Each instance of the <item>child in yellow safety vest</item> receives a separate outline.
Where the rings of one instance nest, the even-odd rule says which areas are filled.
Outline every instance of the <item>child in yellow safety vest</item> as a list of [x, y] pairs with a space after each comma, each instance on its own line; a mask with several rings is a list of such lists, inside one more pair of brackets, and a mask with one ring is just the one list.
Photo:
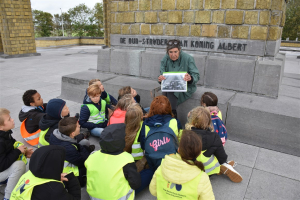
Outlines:
[[0, 108], [0, 185], [7, 183], [5, 190], [4, 200], [9, 199], [11, 195], [12, 191], [19, 179], [25, 172], [27, 162], [26, 158], [30, 158], [33, 151], [32, 149], [27, 149], [21, 142], [17, 142], [12, 136], [12, 130], [15, 126], [14, 120], [10, 116], [10, 111], [4, 108]]
[[201, 155], [197, 157], [197, 160], [203, 162], [205, 167], [205, 171], [208, 175], [219, 174], [224, 174], [228, 176], [233, 182], [242, 182], [242, 176], [233, 168], [237, 164], [233, 161], [226, 162], [228, 157], [226, 153], [219, 135], [215, 132], [211, 132], [215, 129], [213, 127], [210, 113], [208, 109], [200, 106], [191, 110], [188, 115], [188, 121], [185, 127], [187, 130], [191, 130], [195, 132], [202, 140], [202, 151]]
[[215, 199], [210, 181], [208, 175], [204, 171], [204, 164], [196, 159], [201, 153], [202, 148], [201, 139], [192, 131], [184, 130], [182, 134], [177, 154], [166, 155], [161, 164], [156, 171], [151, 181], [149, 189], [152, 195], [157, 197], [158, 200], [172, 199], [173, 200], [179, 199], [198, 200], [213, 200]]

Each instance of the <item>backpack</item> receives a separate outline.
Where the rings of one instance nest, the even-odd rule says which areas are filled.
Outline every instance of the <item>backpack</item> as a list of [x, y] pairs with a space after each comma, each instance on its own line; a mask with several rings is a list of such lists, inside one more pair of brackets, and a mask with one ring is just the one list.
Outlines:
[[217, 115], [213, 114], [211, 114], [211, 118], [214, 129], [214, 132], [218, 133], [218, 135], [219, 135], [223, 145], [224, 146], [227, 139], [227, 131], [225, 126], [223, 122]]
[[[166, 156], [164, 155], [172, 154], [176, 153], [178, 148], [178, 142], [177, 137], [174, 132], [172, 128], [169, 127], [171, 120], [169, 122], [164, 124], [158, 123], [157, 123], [153, 126], [150, 127], [146, 125], [144, 125], [146, 130], [148, 129], [149, 131], [145, 139], [145, 155], [148, 163], [151, 168], [155, 170], [160, 166], [161, 162], [161, 160]], [[174, 120], [176, 119], [171, 119]]]

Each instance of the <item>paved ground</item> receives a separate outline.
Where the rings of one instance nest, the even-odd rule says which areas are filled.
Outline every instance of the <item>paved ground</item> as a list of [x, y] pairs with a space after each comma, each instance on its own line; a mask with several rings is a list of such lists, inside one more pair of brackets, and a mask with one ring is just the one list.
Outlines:
[[[10, 59], [0, 59], [0, 107], [4, 107], [10, 110], [16, 125], [13, 136], [18, 140], [23, 141], [19, 131], [20, 123], [18, 119], [18, 114], [22, 105], [22, 94], [28, 89], [37, 89], [46, 103], [52, 98], [59, 97], [61, 89], [61, 76], [78, 72], [92, 68], [96, 70], [97, 62], [97, 50], [100, 46], [74, 46], [69, 47], [48, 49], [39, 49], [38, 52], [42, 53], [42, 56]], [[225, 176], [215, 176], [211, 178], [213, 188], [216, 199], [222, 200], [231, 199], [237, 200], [248, 199], [296, 200], [300, 198], [300, 175], [298, 168], [300, 165], [300, 157], [293, 156], [229, 140], [226, 144], [225, 150], [229, 156], [229, 160], [233, 159], [238, 162], [236, 169], [244, 178], [242, 182], [237, 184], [232, 182]], [[296, 87], [300, 88], [300, 59], [296, 59], [300, 52], [293, 52], [285, 51], [287, 58], [285, 72], [288, 77], [295, 77], [293, 84]], [[73, 115], [80, 110], [80, 104], [71, 101], [67, 101], [67, 105], [70, 109], [71, 115]], [[147, 187], [143, 192], [137, 195], [136, 199], [156, 199], [149, 192]], [[89, 199], [84, 187], [82, 189], [82, 199]], [[99, 149], [99, 145], [96, 138], [90, 138], [91, 142]], [[0, 187], [0, 200], [3, 196], [4, 186]]]

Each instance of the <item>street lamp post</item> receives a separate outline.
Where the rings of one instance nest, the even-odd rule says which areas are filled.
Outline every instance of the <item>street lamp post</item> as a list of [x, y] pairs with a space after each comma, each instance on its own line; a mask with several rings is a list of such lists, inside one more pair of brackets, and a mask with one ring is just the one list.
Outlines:
[[64, 35], [64, 31], [63, 22], [62, 9], [60, 7], [61, 12], [62, 22], [62, 27], [63, 37]]

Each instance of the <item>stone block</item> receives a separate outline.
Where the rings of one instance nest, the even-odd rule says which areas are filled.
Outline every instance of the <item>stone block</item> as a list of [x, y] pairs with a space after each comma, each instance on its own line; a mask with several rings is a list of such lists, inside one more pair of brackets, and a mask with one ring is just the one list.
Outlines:
[[169, 11], [168, 14], [168, 23], [182, 23], [182, 11]]
[[161, 24], [155, 24], [151, 25], [151, 35], [163, 35], [164, 26]]
[[140, 33], [140, 25], [138, 24], [135, 24], [131, 25], [131, 34], [134, 35], [139, 35]]
[[190, 0], [177, 0], [176, 7], [177, 10], [186, 10], [190, 9]]
[[150, 24], [141, 24], [141, 34], [144, 35], [150, 35]]
[[162, 10], [175, 10], [175, 0], [163, 0], [162, 3]]
[[114, 34], [121, 34], [121, 25], [119, 24], [111, 24], [111, 33]]
[[207, 9], [219, 9], [220, 7], [220, 0], [212, 0], [208, 1], [206, 0], [205, 3], [205, 4], [204, 8]]
[[111, 63], [110, 68], [111, 72], [122, 74], [139, 76], [140, 74], [140, 59], [141, 51], [139, 50], [132, 50], [128, 51], [127, 49], [116, 49], [111, 51]]
[[203, 9], [203, 0], [191, 0], [191, 9], [196, 10]]
[[138, 10], [138, 1], [130, 1], [129, 4], [129, 9], [130, 11], [134, 11]]
[[195, 19], [195, 15], [194, 11], [184, 11], [184, 15], [183, 22], [186, 23], [194, 23]]
[[161, 10], [161, 0], [152, 0], [152, 10]]
[[133, 12], [125, 12], [124, 14], [123, 12], [124, 22], [125, 23], [134, 23], [135, 21], [135, 13]]
[[258, 24], [258, 11], [246, 11], [245, 14], [245, 18], [244, 23], [247, 24]]
[[[256, 164], [255, 162], [255, 167], [256, 169], [265, 171], [271, 173], [275, 174], [292, 179], [300, 181], [300, 174], [298, 173], [297, 172], [297, 168], [292, 166], [297, 166], [300, 162], [300, 157], [289, 155], [282, 153], [261, 148], [257, 157]], [[288, 171], [287, 169], [286, 171], [286, 166], [290, 166]]]
[[213, 11], [212, 23], [218, 23], [223, 24], [224, 22], [225, 11], [223, 10], [216, 10], [218, 11]]
[[230, 38], [231, 36], [231, 26], [218, 26], [218, 38]]
[[254, 9], [254, 6], [255, 0], [237, 0], [237, 9]]
[[117, 98], [119, 89], [120, 89], [126, 86], [130, 86], [136, 90], [137, 92], [141, 97], [141, 102], [140, 102], [143, 107], [149, 107], [155, 94], [155, 92], [159, 90], [160, 86], [160, 84], [156, 81], [152, 80], [148, 80], [141, 78], [132, 77], [126, 76], [118, 76], [113, 79], [107, 80], [104, 84], [105, 90], [109, 91], [111, 95]]
[[107, 49], [102, 49], [98, 50], [97, 66], [97, 70], [100, 71], [109, 72], [110, 70], [110, 61], [111, 49], [109, 48]]
[[249, 31], [249, 26], [233, 26], [232, 29], [232, 38], [247, 39], [248, 39]]
[[206, 37], [216, 37], [217, 33], [217, 25], [208, 25], [204, 24], [202, 25], [201, 36]]
[[280, 27], [270, 27], [269, 30], [268, 40], [273, 40], [275, 41], [281, 38], [282, 28]]
[[63, 76], [62, 79], [61, 90], [61, 94], [60, 98], [61, 98], [77, 102], [78, 103], [82, 103], [83, 101], [83, 97], [85, 96], [89, 81], [92, 79], [100, 79], [103, 84], [106, 81], [114, 78], [117, 75], [107, 73], [99, 72], [97, 72], [93, 70], [89, 70], [85, 71], [81, 71], [81, 72]]
[[139, 10], [144, 11], [150, 10], [150, 1], [148, 0], [139, 0]]
[[125, 12], [123, 11], [128, 11], [129, 9], [129, 3], [125, 1], [119, 1], [118, 4], [118, 11]]
[[[231, 139], [240, 142], [264, 148], [297, 156], [300, 156], [300, 148], [299, 144], [300, 140], [300, 136], [298, 133], [298, 127], [294, 125], [299, 123], [300, 116], [299, 107], [294, 105], [299, 105], [299, 99], [282, 96], [277, 99], [274, 99], [244, 94], [237, 94], [233, 100], [229, 104], [227, 115], [226, 126], [228, 133], [230, 133]], [[295, 108], [298, 109], [295, 113]], [[239, 123], [235, 122], [239, 121]]]
[[258, 26], [252, 26], [251, 29], [250, 39], [257, 40], [266, 40], [267, 38], [268, 31], [268, 27]]
[[270, 11], [260, 11], [259, 24], [262, 25], [269, 25], [270, 19]]
[[207, 23], [211, 23], [211, 11], [196, 11], [195, 19], [195, 23], [202, 23], [200, 24]]
[[157, 17], [157, 12], [145, 12], [145, 23], [157, 23], [158, 22]]
[[235, 0], [222, 0], [221, 7], [223, 9], [231, 9], [235, 8]]
[[256, 0], [256, 9], [270, 9], [271, 4], [271, 0]]
[[225, 23], [228, 24], [243, 24], [243, 20], [244, 12], [242, 11], [231, 10], [227, 10], [226, 12], [226, 16]]
[[143, 12], [135, 12], [135, 22], [140, 23], [144, 23], [145, 21], [145, 13]]
[[282, 12], [280, 11], [272, 11], [271, 16], [271, 20], [270, 24], [273, 25], [280, 25], [282, 17]]
[[118, 10], [118, 2], [111, 2], [110, 7], [111, 12], [117, 12]]
[[125, 24], [121, 26], [121, 33], [125, 35], [131, 34], [130, 33], [130, 25], [126, 24]]
[[171, 36], [175, 35], [175, 25], [169, 24], [165, 26], [165, 35], [167, 35]]
[[274, 97], [278, 97], [280, 80], [281, 68], [282, 62], [280, 61], [258, 61], [255, 70], [253, 85], [252, 90], [253, 93], [262, 94], [268, 96]]
[[164, 23], [168, 22], [168, 12], [158, 12], [159, 21], [160, 23]]
[[124, 21], [124, 13], [116, 13], [116, 22], [119, 23], [123, 23]]
[[160, 69], [161, 61], [166, 54], [165, 52], [151, 51], [145, 51], [141, 53], [141, 77], [151, 78], [152, 79], [156, 81], [157, 81], [157, 79], [160, 74]]
[[255, 61], [250, 60], [234, 59], [234, 60], [216, 57], [208, 57], [208, 63], [205, 70], [205, 85], [215, 87], [247, 92], [251, 92], [253, 81], [255, 65]]
[[190, 33], [191, 36], [200, 37], [201, 35], [201, 25], [191, 25], [191, 35]]
[[176, 35], [179, 36], [189, 36], [189, 32], [190, 26], [188, 25], [176, 25]]
[[116, 23], [116, 14], [115, 13], [111, 13], [111, 18], [110, 23]]
[[218, 106], [222, 113], [223, 118], [224, 122], [226, 119], [226, 115], [228, 103], [231, 98], [235, 95], [235, 92], [229, 91], [220, 90], [216, 89], [206, 88], [203, 86], [201, 87], [197, 87], [197, 89], [195, 93], [186, 101], [178, 106], [177, 111], [178, 115], [178, 119], [179, 119], [183, 127], [184, 127], [185, 124], [187, 119], [187, 115], [189, 111], [198, 106], [200, 106], [200, 101], [201, 97], [204, 93], [205, 92], [211, 92], [217, 95], [218, 99]]
[[276, 56], [279, 51], [281, 42], [280, 38], [279, 40], [275, 41], [268, 41], [266, 42], [266, 46], [265, 55], [270, 56]]
[[283, 6], [282, 7], [283, 3], [284, 0], [272, 0], [271, 7], [272, 10], [282, 10]]

